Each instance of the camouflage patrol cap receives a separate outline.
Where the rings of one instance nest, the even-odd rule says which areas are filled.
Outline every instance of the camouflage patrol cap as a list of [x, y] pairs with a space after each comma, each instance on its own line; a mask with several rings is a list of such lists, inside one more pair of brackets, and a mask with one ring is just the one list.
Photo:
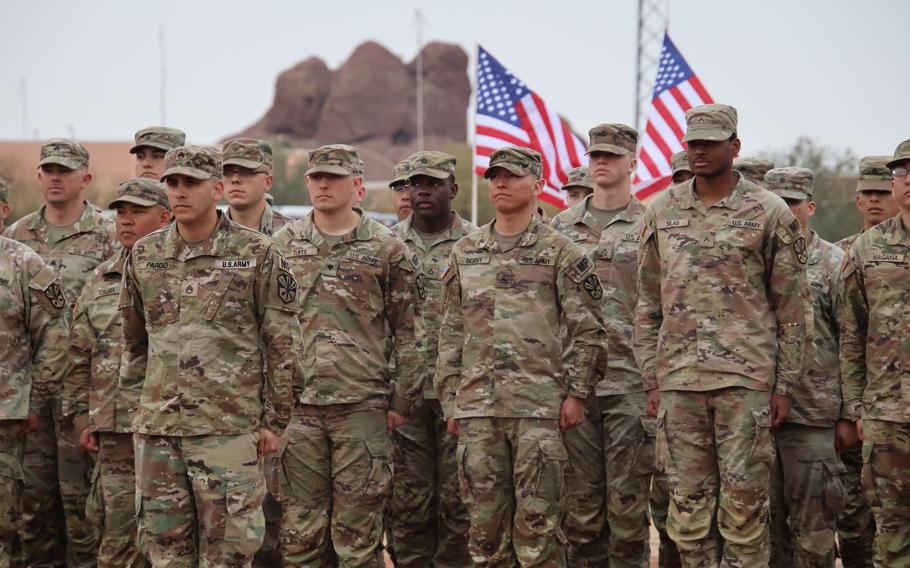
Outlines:
[[723, 104], [706, 104], [691, 108], [685, 112], [687, 131], [681, 142], [686, 143], [692, 141], [721, 141], [728, 140], [737, 130], [738, 115], [734, 107]]
[[891, 160], [891, 156], [866, 156], [861, 159], [859, 165], [859, 177], [856, 192], [869, 191], [889, 191], [893, 177], [890, 168], [885, 165]]
[[691, 167], [689, 165], [687, 155], [685, 151], [681, 151], [672, 155], [671, 160], [672, 172], [671, 177], [679, 172], [688, 172], [692, 173]]
[[223, 158], [223, 167], [234, 165], [253, 170], [264, 168], [271, 171], [273, 160], [272, 148], [269, 141], [249, 138], [237, 138], [224, 143], [222, 150]]
[[764, 158], [752, 157], [744, 157], [735, 160], [732, 167], [734, 171], [738, 171], [748, 180], [760, 185], [764, 185], [764, 178], [766, 173], [775, 167], [773, 162]]
[[355, 147], [342, 144], [320, 146], [311, 152], [309, 158], [309, 166], [306, 172], [307, 176], [317, 173], [326, 173], [345, 176], [363, 174], [363, 163]]
[[165, 188], [160, 182], [146, 178], [138, 178], [134, 177], [120, 183], [117, 190], [117, 196], [109, 203], [108, 208], [113, 210], [118, 203], [129, 203], [145, 207], [160, 205], [171, 211], [170, 203], [167, 198]]
[[884, 165], [889, 168], [893, 168], [899, 163], [905, 161], [910, 160], [910, 138], [900, 143], [895, 150], [891, 160]]
[[404, 159], [393, 166], [392, 175], [394, 176], [388, 186], [394, 190], [399, 190], [408, 182], [408, 173], [410, 169], [408, 159]]
[[206, 180], [213, 178], [221, 179], [223, 177], [221, 152], [216, 147], [205, 145], [189, 145], [175, 148], [167, 152], [165, 159], [166, 170], [161, 177], [161, 181], [172, 175], [184, 175], [195, 179]]
[[490, 155], [489, 164], [483, 175], [489, 180], [491, 171], [496, 167], [500, 167], [518, 176], [523, 176], [532, 175], [539, 179], [542, 171], [541, 155], [536, 151], [529, 148], [513, 146], [508, 146], [495, 151]]
[[407, 174], [408, 178], [420, 175], [424, 175], [439, 179], [447, 179], [455, 176], [456, 160], [455, 156], [444, 152], [434, 151], [419, 151], [409, 156], [407, 159], [409, 166]]
[[635, 154], [638, 137], [638, 132], [633, 128], [623, 124], [617, 123], [610, 124], [606, 123], [595, 126], [589, 130], [590, 145], [586, 153], [589, 154], [593, 152], [604, 152], [619, 155]]
[[0, 176], [0, 203], [9, 203], [9, 197], [10, 185], [8, 181]]
[[578, 167], [571, 170], [568, 174], [568, 180], [566, 184], [561, 187], [561, 190], [566, 190], [574, 188], [579, 188], [588, 189], [593, 191], [594, 187], [594, 183], [590, 176], [589, 168], [585, 167]]
[[173, 128], [158, 126], [141, 129], [136, 133], [134, 139], [134, 145], [130, 150], [131, 155], [137, 153], [140, 148], [145, 147], [150, 147], [162, 150], [166, 152], [177, 147], [184, 145], [187, 137], [183, 131]]
[[764, 175], [764, 186], [770, 191], [783, 198], [802, 200], [808, 200], [812, 199], [815, 176], [812, 170], [799, 167], [784, 167], [771, 169]]
[[89, 161], [89, 152], [80, 144], [65, 138], [53, 138], [48, 140], [41, 146], [39, 167], [46, 164], [58, 164], [70, 169], [77, 169], [83, 167], [88, 167]]

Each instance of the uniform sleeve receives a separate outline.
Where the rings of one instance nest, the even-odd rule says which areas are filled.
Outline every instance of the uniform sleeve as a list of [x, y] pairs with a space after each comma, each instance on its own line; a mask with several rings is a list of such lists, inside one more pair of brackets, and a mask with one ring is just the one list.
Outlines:
[[766, 254], [770, 305], [776, 316], [777, 334], [776, 382], [773, 393], [788, 396], [794, 384], [806, 375], [814, 358], [814, 334], [812, 297], [808, 286], [806, 264], [808, 260], [808, 246], [798, 221], [787, 209], [777, 220], [774, 231], [770, 236]]
[[454, 417], [457, 387], [461, 377], [464, 339], [464, 319], [462, 305], [462, 290], [456, 259], [454, 252], [449, 258], [445, 274], [443, 276], [443, 291], [441, 300], [443, 304], [442, 320], [440, 325], [438, 343], [438, 357], [435, 363], [434, 388], [443, 410], [444, 415], [448, 420]]
[[426, 295], [425, 277], [420, 271], [420, 264], [417, 256], [409, 253], [403, 242], [397, 241], [399, 246], [390, 257], [389, 269], [385, 291], [385, 305], [391, 331], [394, 337], [394, 357], [396, 377], [394, 381], [391, 410], [404, 416], [410, 415], [411, 407], [420, 395], [427, 377], [428, 368], [423, 340], [425, 333], [421, 314], [418, 307]]
[[840, 298], [840, 363], [842, 390], [842, 398], [841, 417], [848, 420], [855, 421], [862, 418], [862, 410], [863, 396], [867, 380], [866, 349], [869, 315], [869, 306], [866, 294], [861, 262], [856, 253], [856, 247], [851, 245], [843, 269], [843, 281]]
[[143, 301], [135, 271], [134, 260], [135, 250], [127, 258], [125, 265], [118, 308], [122, 319], [122, 352], [118, 387], [125, 399], [139, 401], [146, 375], [148, 358], [148, 340]]
[[642, 222], [639, 255], [637, 302], [634, 319], [634, 340], [633, 351], [641, 372], [644, 390], [653, 390], [659, 386], [656, 370], [656, 363], [658, 339], [663, 320], [661, 289], [661, 262], [656, 231], [656, 220], [650, 208], [644, 216]]
[[89, 396], [92, 353], [98, 338], [96, 330], [92, 326], [85, 310], [86, 302], [90, 301], [88, 296], [91, 285], [87, 285], [83, 289], [73, 311], [72, 323], [69, 332], [69, 351], [70, 368], [63, 381], [62, 400], [62, 412], [64, 416], [71, 416], [78, 418], [88, 415], [89, 410]]
[[268, 252], [259, 273], [259, 284], [257, 288], [258, 311], [260, 318], [260, 330], [266, 366], [262, 396], [263, 414], [261, 418], [262, 427], [281, 437], [289, 422], [294, 402], [293, 385], [300, 378], [301, 370], [298, 354], [301, 350], [302, 335], [299, 318], [298, 287], [290, 266], [273, 245]]
[[49, 397], [59, 391], [68, 366], [66, 347], [67, 341], [67, 331], [65, 315], [66, 304], [64, 293], [58, 283], [56, 273], [35, 254], [36, 266], [35, 273], [30, 277], [27, 321], [31, 346], [31, 388], [29, 398], [29, 409], [33, 412], [38, 413]]
[[564, 356], [564, 383], [570, 396], [583, 399], [589, 396], [606, 366], [605, 340], [607, 335], [604, 328], [602, 306], [604, 291], [596, 271], [594, 262], [582, 252], [580, 248], [570, 241], [564, 252], [557, 283], [557, 292], [566, 327], [568, 348]]

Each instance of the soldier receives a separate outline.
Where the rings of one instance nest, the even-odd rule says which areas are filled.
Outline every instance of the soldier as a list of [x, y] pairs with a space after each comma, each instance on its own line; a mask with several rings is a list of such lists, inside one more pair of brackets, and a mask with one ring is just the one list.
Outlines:
[[[809, 220], [817, 208], [813, 198], [814, 173], [807, 168], [788, 167], [772, 169], [765, 175], [764, 187], [784, 200], [800, 223], [807, 245], [807, 274], [813, 302], [815, 358], [807, 374], [794, 384], [790, 395], [791, 411], [787, 421], [775, 430], [776, 458], [771, 473], [771, 567], [806, 566], [833, 567], [835, 560], [835, 522], [843, 502], [843, 465], [837, 455], [835, 429], [840, 413], [841, 401], [840, 374], [838, 368], [838, 328], [837, 305], [844, 254], [836, 245], [823, 240], [809, 228]], [[848, 434], [852, 433], [852, 424], [846, 424]]]
[[134, 146], [130, 149], [130, 153], [135, 155], [134, 176], [159, 181], [165, 169], [165, 155], [167, 151], [185, 144], [186, 137], [185, 133], [177, 129], [165, 127], [149, 127], [136, 132], [134, 139]]
[[593, 192], [593, 183], [590, 177], [589, 169], [586, 167], [579, 167], [569, 171], [567, 183], [561, 187], [561, 190], [566, 191], [566, 207], [570, 208]]
[[689, 166], [687, 156], [685, 151], [681, 151], [672, 155], [671, 159], [672, 171], [671, 178], [672, 184], [676, 185], [692, 179], [694, 176], [690, 167]]
[[[648, 566], [650, 534], [647, 512], [653, 467], [653, 438], [656, 431], [655, 420], [647, 416], [646, 397], [632, 351], [631, 330], [637, 296], [637, 259], [640, 222], [646, 207], [631, 195], [631, 173], [634, 169], [638, 132], [624, 124], [602, 124], [590, 130], [589, 164], [595, 184], [592, 196], [554, 218], [553, 226], [574, 240], [594, 262], [599, 278], [608, 291], [602, 302], [609, 357], [608, 372], [595, 387], [596, 400], [587, 421], [565, 435], [571, 464], [567, 481], [570, 495], [566, 527], [569, 544], [569, 563], [573, 566], [600, 566], [607, 554], [611, 566]], [[604, 509], [609, 533], [603, 551]], [[614, 212], [611, 218], [605, 211]]]
[[897, 147], [891, 160], [885, 164], [892, 170], [892, 193], [900, 209], [897, 215], [867, 230], [850, 246], [843, 276], [844, 280], [840, 359], [843, 385], [843, 417], [856, 423], [859, 437], [863, 440], [863, 481], [876, 521], [875, 551], [882, 566], [910, 566], [910, 484], [907, 477], [910, 464], [910, 412], [908, 408], [910, 389], [906, 372], [910, 365], [906, 344], [910, 331], [910, 313], [906, 310], [910, 259], [910, 140], [906, 140]]
[[0, 566], [9, 567], [12, 563], [12, 549], [16, 542], [21, 510], [21, 497], [23, 480], [22, 453], [23, 438], [37, 427], [39, 413], [45, 408], [48, 396], [58, 388], [67, 365], [65, 350], [60, 348], [58, 341], [66, 335], [66, 323], [64, 318], [65, 298], [54, 271], [30, 247], [0, 236], [0, 395], [0, 506]]
[[231, 222], [215, 208], [223, 191], [221, 153], [211, 146], [183, 146], [167, 152], [163, 178], [176, 222], [137, 241], [127, 258], [119, 305], [122, 317], [123, 341], [120, 386], [124, 396], [138, 401], [138, 407], [130, 410], [134, 430], [138, 521], [145, 527], [152, 566], [248, 566], [264, 537], [262, 458], [276, 450], [293, 405], [291, 387], [299, 368], [294, 355], [300, 340], [296, 301], [297, 283], [268, 237]]
[[[456, 456], [457, 439], [447, 433], [445, 418], [431, 381], [427, 381], [420, 399], [414, 404], [408, 422], [393, 432], [393, 456], [394, 470], [390, 522], [397, 567], [472, 567], [467, 548], [469, 520], [465, 506], [459, 497]], [[460, 217], [451, 207], [458, 190], [455, 175], [456, 158], [443, 152], [421, 151], [409, 156], [408, 185], [413, 214], [392, 229], [419, 258], [426, 284], [427, 293], [421, 304], [425, 324], [427, 361], [436, 362], [439, 325], [442, 317], [442, 287], [440, 278], [455, 242], [477, 228]]]
[[80, 445], [86, 451], [98, 455], [98, 481], [104, 504], [103, 514], [104, 518], [98, 555], [98, 565], [102, 567], [131, 567], [144, 564], [144, 559], [137, 542], [135, 474], [132, 430], [126, 410], [136, 406], [138, 401], [127, 398], [118, 388], [121, 354], [121, 325], [118, 307], [124, 264], [131, 248], [138, 239], [167, 225], [171, 217], [170, 208], [164, 189], [160, 182], [144, 178], [132, 178], [121, 183], [109, 208], [115, 210], [117, 237], [123, 248], [116, 254], [98, 266], [86, 283], [73, 311], [69, 349], [71, 368], [63, 385], [62, 398], [63, 415], [72, 418], [80, 434]]
[[[72, 421], [62, 419], [58, 385], [45, 397], [46, 403], [39, 416], [38, 428], [27, 440], [24, 461], [26, 476], [23, 497], [21, 538], [25, 565], [94, 566], [98, 547], [98, 536], [94, 526], [86, 522], [86, 501], [90, 488], [93, 460], [79, 448], [78, 434]], [[114, 223], [84, 199], [85, 189], [93, 177], [88, 171], [89, 153], [81, 144], [65, 139], [50, 139], [42, 145], [37, 177], [44, 193], [45, 203], [39, 210], [20, 219], [5, 230], [4, 235], [27, 245], [37, 252], [59, 275], [59, 283], [70, 306], [74, 305], [86, 280], [100, 263], [112, 255], [114, 248]]]
[[0, 233], [5, 229], [5, 221], [11, 213], [11, 208], [9, 204], [9, 197], [10, 183], [5, 179], [0, 176]]
[[840, 240], [836, 244], [846, 251], [860, 234], [887, 219], [894, 217], [899, 212], [899, 206], [892, 194], [891, 188], [892, 176], [890, 169], [884, 165], [891, 160], [891, 156], [866, 156], [859, 161], [859, 177], [856, 190], [856, 206], [863, 222], [863, 230]]
[[772, 161], [764, 158], [754, 157], [743, 157], [736, 159], [733, 163], [733, 170], [739, 172], [744, 179], [760, 186], [764, 183], [764, 177], [767, 172], [775, 167]]
[[273, 157], [271, 146], [268, 141], [244, 138], [227, 141], [223, 146], [223, 163], [225, 186], [225, 199], [229, 205], [227, 216], [234, 222], [270, 236], [292, 219], [274, 210], [265, 200], [273, 183], [272, 170]]
[[[456, 243], [444, 275], [444, 314], [440, 330], [435, 386], [452, 434], [458, 436], [457, 457], [461, 494], [470, 515], [469, 552], [476, 566], [566, 566], [562, 520], [563, 479], [568, 457], [561, 434], [585, 421], [585, 403], [602, 371], [604, 336], [600, 303], [604, 293], [591, 260], [570, 239], [543, 223], [535, 213], [536, 198], [544, 185], [540, 154], [527, 148], [507, 147], [493, 152], [485, 176], [490, 182], [490, 198], [496, 210], [496, 219]], [[563, 354], [562, 335], [567, 335], [567, 351]]]
[[639, 264], [639, 296], [635, 320], [635, 350], [648, 396], [648, 413], [658, 417], [656, 463], [667, 472], [671, 494], [667, 532], [678, 546], [683, 566], [713, 565], [718, 554], [711, 530], [716, 507], [718, 529], [724, 540], [721, 566], [763, 566], [769, 563], [768, 490], [773, 450], [771, 427], [783, 423], [789, 413], [789, 393], [793, 383], [803, 376], [810, 359], [811, 319], [805, 270], [808, 254], [799, 224], [781, 199], [732, 171], [733, 158], [740, 152], [735, 108], [711, 103], [693, 108], [686, 112], [688, 162], [696, 177], [657, 196], [644, 215]]
[[363, 196], [362, 165], [355, 147], [329, 144], [312, 152], [306, 176], [309, 195], [314, 208], [308, 216], [287, 225], [274, 236], [300, 282], [300, 316], [305, 339], [297, 354], [303, 365], [303, 381], [295, 387], [298, 402], [285, 438], [286, 448], [281, 457], [281, 500], [283, 516], [279, 542], [287, 566], [331, 566], [332, 547], [341, 566], [382, 566], [383, 508], [391, 486], [391, 444], [389, 434], [404, 422], [422, 389], [426, 372], [418, 303], [427, 293], [418, 258], [388, 229], [351, 206], [355, 196]]
[[[397, 163], [393, 168], [393, 178], [388, 187], [392, 190], [397, 217], [399, 222], [404, 220], [411, 215], [412, 211], [410, 203], [410, 193], [407, 188], [407, 174], [409, 167], [406, 159]], [[359, 193], [355, 199], [358, 203], [362, 198]]]

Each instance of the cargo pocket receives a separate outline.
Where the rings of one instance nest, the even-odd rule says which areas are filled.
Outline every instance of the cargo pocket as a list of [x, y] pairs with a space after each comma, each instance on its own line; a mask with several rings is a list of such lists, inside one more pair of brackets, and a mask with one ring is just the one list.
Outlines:
[[388, 435], [364, 440], [370, 457], [370, 472], [364, 484], [361, 494], [365, 501], [373, 503], [384, 500], [388, 494], [391, 484], [392, 474], [390, 462], [391, 450], [391, 443]]
[[251, 557], [260, 547], [263, 541], [265, 533], [265, 520], [261, 505], [264, 488], [261, 480], [252, 484], [231, 488], [225, 495], [226, 506], [224, 540], [225, 544], [224, 556], [228, 558], [237, 555]]
[[862, 445], [862, 458], [863, 464], [862, 469], [861, 480], [862, 486], [869, 504], [874, 510], [880, 506], [875, 485], [875, 478], [872, 461], [874, 452], [874, 443], [865, 440]]
[[90, 491], [87, 497], [85, 514], [87, 522], [97, 530], [101, 530], [104, 526], [105, 511], [104, 506], [103, 488], [101, 481], [101, 463], [98, 460], [93, 470], [90, 487]]
[[539, 441], [540, 455], [535, 493], [538, 498], [550, 501], [557, 501], [562, 498], [565, 488], [565, 467], [568, 460], [567, 450], [562, 440], [558, 439], [544, 439]]
[[214, 287], [209, 298], [206, 306], [202, 314], [203, 319], [210, 321], [214, 319], [220, 308], [227, 292], [230, 288], [235, 276], [232, 272], [225, 273], [223, 270], [217, 277], [217, 282]]
[[752, 461], [756, 461], [764, 464], [770, 467], [773, 461], [774, 453], [773, 443], [771, 429], [770, 407], [764, 407], [751, 410], [754, 424], [754, 431], [750, 455]]
[[474, 504], [473, 493], [470, 482], [470, 478], [467, 472], [466, 464], [466, 460], [468, 445], [463, 443], [458, 443], [456, 451], [456, 459], [460, 499], [468, 506]]
[[635, 471], [641, 476], [651, 476], [655, 471], [656, 460], [655, 455], [655, 443], [658, 430], [657, 419], [649, 416], [640, 416], [642, 430], [641, 441], [638, 452], [636, 454], [636, 464]]
[[666, 473], [668, 468], [670, 459], [669, 452], [669, 446], [666, 431], [666, 408], [659, 409], [656, 421], [655, 446], [655, 470], [662, 473]]
[[289, 443], [289, 439], [286, 435], [279, 438], [279, 446], [277, 451], [273, 454], [265, 458], [264, 463], [266, 486], [267, 491], [279, 502], [293, 495], [285, 468], [283, 457]]
[[832, 528], [836, 526], [837, 519], [843, 507], [845, 498], [843, 479], [846, 468], [839, 460], [822, 462], [825, 469], [824, 510], [824, 517], [826, 525]]

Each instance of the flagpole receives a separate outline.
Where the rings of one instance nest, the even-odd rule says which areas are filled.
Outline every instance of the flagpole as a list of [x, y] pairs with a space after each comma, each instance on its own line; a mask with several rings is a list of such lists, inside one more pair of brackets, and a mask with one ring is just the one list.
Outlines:
[[470, 160], [471, 182], [471, 221], [475, 226], [478, 225], [478, 182], [474, 160], [475, 160], [477, 147], [476, 111], [477, 107], [477, 86], [476, 82], [477, 72], [477, 59], [479, 46], [475, 46], [471, 58], [473, 65], [469, 65], [469, 70], [471, 73], [471, 81], [472, 87], [470, 101], [470, 110], [469, 115], [471, 118], [470, 122], [472, 146]]

